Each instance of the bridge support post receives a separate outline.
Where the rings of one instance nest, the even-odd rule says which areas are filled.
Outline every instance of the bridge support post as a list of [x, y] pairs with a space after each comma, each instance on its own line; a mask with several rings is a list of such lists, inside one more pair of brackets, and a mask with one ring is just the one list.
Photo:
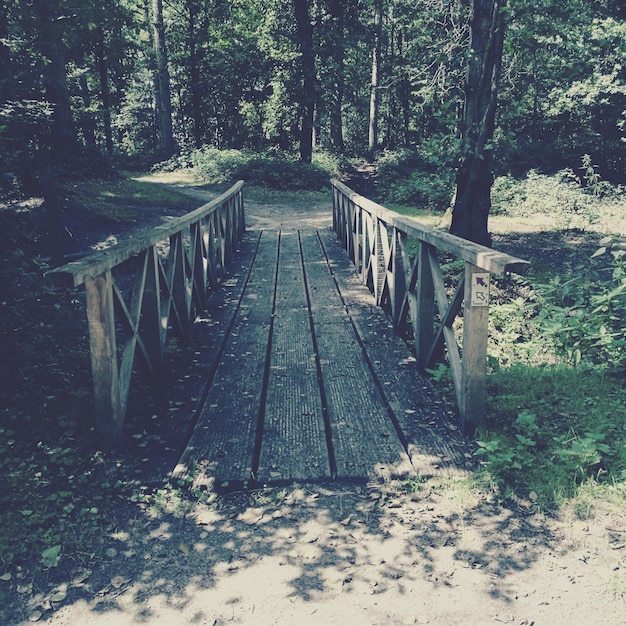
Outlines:
[[413, 320], [416, 357], [421, 370], [425, 371], [429, 365], [428, 360], [430, 348], [433, 342], [434, 334], [435, 306], [435, 293], [429, 257], [429, 244], [420, 241], [418, 245], [417, 260], [417, 279], [415, 287], [416, 295], [416, 304], [415, 319]]
[[485, 402], [488, 334], [489, 302], [489, 273], [467, 261], [465, 267], [465, 284], [463, 322], [462, 371], [459, 402], [460, 424], [462, 431], [469, 436], [473, 435], [477, 429], [485, 425]]
[[113, 295], [113, 282], [111, 271], [107, 271], [85, 282], [87, 314], [89, 332], [94, 398], [95, 422], [98, 441], [108, 448], [120, 448], [123, 443], [123, 433], [124, 417], [120, 395]]

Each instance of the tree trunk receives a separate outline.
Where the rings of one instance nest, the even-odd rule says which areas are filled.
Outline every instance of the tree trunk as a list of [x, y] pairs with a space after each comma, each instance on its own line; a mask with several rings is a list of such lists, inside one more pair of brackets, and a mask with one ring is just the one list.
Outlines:
[[300, 157], [303, 162], [310, 163], [312, 159], [313, 143], [314, 118], [316, 91], [315, 57], [313, 47], [313, 28], [310, 17], [308, 0], [294, 0], [294, 7], [298, 38], [300, 50], [303, 82], [300, 103], [302, 114], [302, 119], [300, 135]]
[[166, 159], [174, 155], [174, 146], [172, 120], [172, 111], [170, 87], [170, 78], [163, 15], [163, 0], [152, 0], [152, 11], [154, 46], [156, 65], [156, 73], [157, 77], [155, 98], [157, 111], [159, 131], [161, 143], [162, 157]]
[[99, 76], [102, 118], [106, 150], [109, 155], [113, 155], [113, 138], [111, 118], [111, 97], [110, 92], [108, 67], [106, 59], [104, 33], [100, 26], [96, 32], [97, 42], [95, 48], [95, 58]]
[[54, 0], [37, 0], [33, 4], [38, 33], [38, 49], [42, 57], [49, 60], [44, 66], [43, 80], [46, 98], [54, 107], [52, 120], [51, 137], [52, 159], [57, 162], [67, 160], [74, 152], [76, 148], [76, 136], [72, 116], [69, 93], [66, 76], [65, 53], [58, 17], [58, 2]]
[[403, 32], [399, 31], [397, 36], [398, 54], [402, 62], [401, 77], [398, 86], [398, 96], [402, 113], [402, 139], [405, 146], [410, 145], [410, 121], [411, 111], [410, 107], [411, 99], [411, 85], [406, 66], [406, 62], [404, 58], [404, 41]]
[[15, 82], [11, 51], [9, 44], [9, 17], [6, 2], [0, 0], [0, 104], [15, 99]]
[[452, 212], [451, 233], [484, 245], [491, 245], [491, 238], [488, 232], [488, 219], [491, 206], [490, 192], [493, 180], [490, 142], [494, 133], [498, 85], [501, 67], [505, 25], [504, 18], [505, 0], [473, 0], [469, 56], [465, 89], [465, 101], [461, 125], [462, 153], [456, 177], [456, 197]]
[[332, 89], [330, 95], [329, 120], [330, 124], [330, 139], [331, 145], [338, 153], [343, 153], [345, 149], [343, 133], [343, 121], [342, 114], [345, 77], [345, 5], [344, 0], [330, 0], [330, 11], [333, 21], [331, 28], [332, 48]]
[[86, 145], [95, 148], [96, 144], [95, 121], [91, 113], [91, 95], [85, 74], [81, 74], [79, 80], [80, 93], [83, 103], [83, 111], [80, 120], [82, 134]]
[[190, 90], [193, 119], [193, 131], [195, 147], [200, 148], [203, 142], [205, 132], [202, 105], [201, 79], [200, 70], [198, 49], [196, 37], [198, 7], [196, 0], [187, 0], [188, 22], [188, 42]]
[[374, 19], [374, 34], [375, 40], [372, 55], [372, 64], [370, 94], [369, 128], [368, 139], [368, 150], [371, 159], [374, 155], [378, 145], [379, 92], [379, 70], [381, 62], [382, 50], [382, 0], [376, 0], [374, 7], [375, 12]]
[[65, 234], [62, 222], [62, 207], [58, 195], [55, 178], [55, 169], [58, 164], [70, 162], [75, 155], [78, 147], [72, 116], [66, 73], [65, 52], [59, 18], [59, 0], [36, 0], [33, 4], [34, 15], [37, 32], [37, 48], [42, 58], [49, 60], [44, 64], [43, 79], [46, 100], [53, 105], [53, 110], [49, 134], [44, 131], [41, 141], [36, 149], [34, 170], [40, 183], [44, 199], [45, 217], [47, 236], [47, 248], [55, 261], [59, 261], [62, 257]]

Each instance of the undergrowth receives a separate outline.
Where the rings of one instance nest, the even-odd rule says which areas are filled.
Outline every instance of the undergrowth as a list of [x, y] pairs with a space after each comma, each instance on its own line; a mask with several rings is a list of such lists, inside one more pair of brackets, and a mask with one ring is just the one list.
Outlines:
[[[495, 280], [492, 286], [488, 355], [489, 363], [486, 426], [477, 436], [478, 483], [491, 489], [503, 500], [532, 496], [533, 501], [544, 509], [567, 505], [578, 511], [575, 502], [585, 494], [581, 514], [589, 515], [592, 507], [590, 493], [605, 494], [611, 489], [623, 498], [626, 491], [626, 321], [626, 253], [615, 236], [605, 236], [595, 253], [568, 264], [558, 271], [547, 272], [545, 266], [525, 279], [510, 277]], [[433, 371], [435, 382], [452, 397], [449, 370], [443, 365]]]
[[[313, 163], [304, 163], [295, 157], [291, 158], [282, 154], [260, 154], [243, 150], [220, 150], [209, 146], [195, 151], [185, 157], [185, 163], [194, 169], [197, 175], [210, 185], [230, 184], [242, 179], [249, 185], [284, 191], [319, 190], [328, 188], [330, 178], [338, 176], [342, 166], [340, 159], [324, 153], [316, 154]], [[177, 160], [173, 163], [160, 164], [161, 169], [169, 169], [179, 167], [181, 163]]]

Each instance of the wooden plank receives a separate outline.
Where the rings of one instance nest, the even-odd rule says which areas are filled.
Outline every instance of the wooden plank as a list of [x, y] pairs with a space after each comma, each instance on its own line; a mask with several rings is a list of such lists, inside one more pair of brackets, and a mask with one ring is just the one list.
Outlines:
[[453, 412], [436, 393], [426, 379], [421, 376], [417, 362], [404, 341], [394, 333], [391, 319], [379, 308], [375, 306], [372, 295], [363, 286], [347, 258], [342, 257], [339, 242], [330, 234], [320, 231], [322, 242], [329, 257], [333, 258], [332, 271], [351, 319], [365, 348], [378, 385], [393, 413], [413, 465], [422, 476], [437, 475], [464, 475], [473, 467], [467, 444], [455, 425]]
[[120, 448], [123, 442], [123, 433], [124, 415], [120, 395], [113, 297], [113, 281], [110, 270], [85, 283], [93, 384], [96, 428], [99, 439], [112, 448]]
[[260, 483], [294, 480], [317, 480], [330, 478], [331, 474], [321, 398], [302, 267], [298, 233], [294, 231], [287, 233], [282, 231], [277, 278], [276, 297], [263, 435], [257, 477]]
[[338, 293], [316, 233], [302, 233], [301, 237], [306, 276], [320, 369], [323, 380], [323, 391], [326, 403], [338, 478], [345, 479], [379, 478], [383, 479], [405, 477], [414, 474], [414, 470], [389, 415], [388, 409], [364, 358], [362, 350]]
[[[244, 290], [248, 282], [252, 264], [259, 244], [260, 232], [252, 232], [243, 237], [236, 262], [230, 265], [224, 276], [219, 289], [210, 293], [206, 303], [206, 310], [197, 316], [191, 327], [187, 345], [191, 353], [186, 369], [180, 372], [180, 377], [177, 381], [168, 377], [167, 383], [175, 389], [182, 384], [188, 390], [188, 404], [169, 415], [166, 424], [168, 428], [167, 438], [169, 445], [181, 455], [190, 438], [215, 375], [219, 361], [225, 350], [227, 340], [230, 335]], [[181, 478], [185, 472], [183, 466], [179, 465], [176, 469], [175, 478]]]
[[429, 246], [421, 241], [418, 246], [417, 257], [417, 279], [415, 293], [415, 311], [411, 310], [414, 333], [415, 349], [420, 368], [424, 371], [428, 366], [427, 360], [429, 351], [433, 341], [434, 333], [435, 310], [434, 297], [435, 291], [430, 264]]
[[255, 452], [258, 420], [263, 390], [267, 350], [273, 309], [274, 283], [278, 246], [278, 233], [264, 233], [231, 331], [227, 339], [222, 358], [217, 367], [212, 385], [208, 392], [194, 431], [174, 473], [175, 477], [193, 477], [195, 486], [209, 488], [233, 487], [249, 484], [253, 478], [252, 471]]

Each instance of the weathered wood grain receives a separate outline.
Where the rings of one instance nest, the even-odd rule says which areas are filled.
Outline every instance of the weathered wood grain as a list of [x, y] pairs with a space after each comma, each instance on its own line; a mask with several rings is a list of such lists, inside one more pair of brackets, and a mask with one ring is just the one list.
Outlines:
[[468, 444], [455, 425], [451, 409], [447, 407], [428, 382], [420, 373], [418, 363], [406, 344], [394, 331], [392, 322], [380, 308], [376, 307], [372, 297], [363, 287], [349, 262], [341, 262], [340, 245], [334, 234], [327, 231], [320, 231], [321, 240], [328, 257], [333, 259], [332, 270], [349, 315], [364, 347], [379, 387], [392, 411], [412, 463], [420, 476], [466, 474], [472, 465], [468, 457]]
[[450, 421], [447, 408], [420, 374], [407, 346], [394, 334], [392, 322], [376, 304], [330, 230], [263, 234], [246, 284], [193, 433], [174, 475], [193, 479], [193, 485], [215, 489], [329, 479], [382, 480], [466, 471], [465, 441]]
[[196, 486], [210, 489], [246, 485], [253, 481], [253, 460], [257, 443], [257, 429], [262, 396], [274, 297], [274, 282], [278, 249], [278, 233], [264, 233], [232, 328], [193, 433], [174, 473], [178, 477], [192, 477]]
[[327, 479], [331, 477], [331, 470], [325, 430], [323, 408], [319, 385], [315, 351], [312, 338], [298, 233], [292, 231], [281, 233], [271, 351], [269, 359], [268, 388], [264, 410], [265, 418], [257, 477], [263, 483], [285, 480], [300, 480]]
[[[377, 305], [391, 315], [395, 329], [402, 333], [412, 328], [416, 359], [424, 372], [443, 356], [445, 346], [456, 392], [460, 423], [466, 434], [473, 434], [484, 425], [484, 374], [487, 348], [488, 292], [483, 285], [487, 285], [490, 273], [503, 274], [510, 272], [522, 274], [529, 270], [528, 262], [426, 226], [414, 219], [402, 216], [357, 194], [338, 181], [332, 181], [333, 195], [333, 228], [364, 282], [373, 294]], [[450, 302], [439, 263], [439, 255], [455, 257], [465, 262], [466, 269]], [[457, 317], [466, 318], [463, 328], [463, 351], [459, 351], [453, 324]], [[475, 290], [477, 302], [469, 303], [466, 299], [472, 292], [462, 280], [475, 273], [478, 283]], [[440, 326], [433, 332], [435, 317], [435, 302]], [[409, 239], [416, 245], [415, 253], [409, 249]], [[358, 255], [359, 248], [364, 251], [362, 260]]]
[[302, 245], [314, 327], [337, 469], [337, 477], [345, 479], [362, 478], [390, 478], [405, 477], [414, 474], [414, 470], [389, 415], [388, 409], [363, 356], [363, 352], [335, 285], [316, 233], [302, 234]]

